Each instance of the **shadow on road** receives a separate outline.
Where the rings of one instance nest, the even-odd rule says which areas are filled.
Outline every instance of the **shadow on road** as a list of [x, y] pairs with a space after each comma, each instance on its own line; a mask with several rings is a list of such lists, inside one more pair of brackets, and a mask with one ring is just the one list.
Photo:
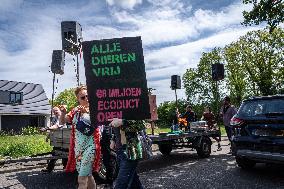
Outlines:
[[254, 169], [247, 171], [242, 169], [237, 166], [234, 157], [228, 154], [212, 154], [209, 158], [203, 159], [198, 158], [197, 154], [189, 153], [185, 153], [185, 151], [173, 152], [168, 158], [158, 154], [153, 160], [141, 162], [139, 166], [140, 177], [147, 188], [222, 188], [284, 188], [284, 166], [259, 164]]
[[[178, 151], [174, 151], [170, 156], [163, 156], [159, 153], [150, 160], [140, 162], [138, 170], [141, 180], [145, 188], [181, 189], [192, 188], [265, 188], [284, 188], [284, 166], [259, 164], [254, 169], [247, 171], [243, 170], [237, 166], [234, 157], [228, 154], [219, 154], [213, 153], [209, 158], [201, 159], [197, 156], [196, 152], [193, 152], [183, 149]], [[76, 174], [67, 174], [62, 171], [62, 169], [58, 169], [54, 172], [50, 174], [43, 173], [38, 169], [35, 170], [10, 173], [5, 177], [6, 180], [6, 184], [4, 188], [23, 188], [34, 189], [43, 188], [43, 189], [76, 188]]]

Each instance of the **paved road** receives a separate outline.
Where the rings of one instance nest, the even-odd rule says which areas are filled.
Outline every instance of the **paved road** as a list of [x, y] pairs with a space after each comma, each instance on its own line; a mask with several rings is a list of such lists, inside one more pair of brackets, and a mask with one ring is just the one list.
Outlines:
[[[159, 188], [167, 189], [206, 188], [228, 188], [232, 189], [239, 188], [284, 188], [284, 166], [267, 165], [263, 164], [258, 164], [255, 169], [248, 171], [244, 171], [237, 167], [234, 158], [228, 154], [228, 147], [226, 141], [221, 144], [223, 149], [221, 152], [217, 152], [214, 143], [212, 155], [206, 159], [199, 159], [195, 152], [188, 149], [182, 149], [174, 151], [169, 157], [164, 157], [158, 151], [152, 160], [141, 162], [139, 166], [139, 174], [142, 182], [146, 189]], [[33, 167], [33, 169], [17, 171], [17, 172], [11, 170], [16, 167], [10, 167], [10, 171], [6, 169], [5, 171], [0, 169], [0, 188], [22, 189], [23, 188], [40, 189], [75, 188], [76, 184], [76, 179], [74, 175], [62, 173], [62, 166], [57, 166], [55, 171], [51, 174], [44, 174], [40, 172], [41, 168], [38, 168], [34, 165], [27, 165], [26, 167]], [[37, 166], [43, 166], [39, 162]]]

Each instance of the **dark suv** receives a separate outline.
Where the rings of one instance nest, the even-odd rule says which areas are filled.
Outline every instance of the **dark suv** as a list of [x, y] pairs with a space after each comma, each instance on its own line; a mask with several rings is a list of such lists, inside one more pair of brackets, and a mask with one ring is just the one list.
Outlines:
[[243, 101], [236, 115], [231, 120], [230, 124], [233, 130], [232, 143], [232, 148], [233, 154], [236, 158], [237, 165], [245, 169], [253, 167], [256, 162], [279, 163], [284, 164], [284, 96], [278, 95], [276, 96], [254, 97], [247, 100]]

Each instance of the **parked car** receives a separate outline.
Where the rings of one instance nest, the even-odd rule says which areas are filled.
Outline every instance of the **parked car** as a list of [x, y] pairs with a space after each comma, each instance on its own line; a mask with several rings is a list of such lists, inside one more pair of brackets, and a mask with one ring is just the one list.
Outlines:
[[237, 163], [240, 167], [245, 169], [254, 167], [257, 162], [276, 163], [284, 164], [284, 95], [277, 95], [273, 96], [254, 97], [243, 101], [236, 115], [231, 120], [230, 124], [233, 130], [232, 143], [232, 151]]

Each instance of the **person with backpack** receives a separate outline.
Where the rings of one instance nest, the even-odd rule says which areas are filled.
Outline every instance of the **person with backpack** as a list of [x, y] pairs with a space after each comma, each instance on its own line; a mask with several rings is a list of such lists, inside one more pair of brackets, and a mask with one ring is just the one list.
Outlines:
[[115, 149], [117, 154], [119, 169], [118, 175], [115, 181], [114, 188], [117, 189], [143, 189], [143, 188], [136, 170], [139, 160], [143, 158], [141, 141], [139, 139], [138, 133], [145, 129], [145, 122], [141, 120], [127, 120], [115, 118], [108, 121], [111, 121], [110, 125], [112, 125], [115, 138]]

